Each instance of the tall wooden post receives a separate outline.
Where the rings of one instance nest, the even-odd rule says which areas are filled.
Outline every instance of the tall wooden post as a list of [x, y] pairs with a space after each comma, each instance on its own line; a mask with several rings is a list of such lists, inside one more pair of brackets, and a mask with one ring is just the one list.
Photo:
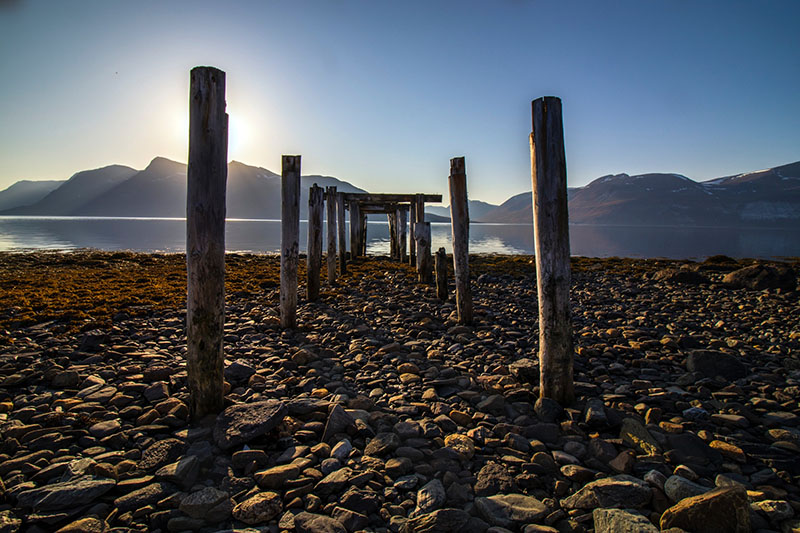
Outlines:
[[366, 213], [361, 212], [359, 208], [359, 213], [361, 222], [359, 226], [359, 255], [365, 257], [366, 257], [367, 241], [367, 217]]
[[387, 213], [387, 217], [389, 226], [390, 248], [390, 257], [393, 261], [398, 259], [398, 248], [399, 248], [397, 240], [397, 224], [396, 211], [394, 212]]
[[399, 260], [404, 264], [407, 260], [407, 213], [406, 208], [403, 206], [397, 209], [397, 223], [399, 234]]
[[225, 233], [228, 121], [225, 98], [225, 72], [212, 67], [195, 67], [190, 74], [190, 111], [187, 183], [187, 241], [186, 245], [187, 279], [187, 376], [190, 395], [189, 409], [192, 418], [197, 420], [208, 414], [217, 414], [224, 406], [223, 387], [223, 372], [224, 358], [223, 347], [225, 291]]
[[346, 256], [346, 232], [345, 209], [345, 202], [343, 193], [337, 193], [336, 198], [336, 204], [338, 224], [337, 223], [338, 237], [339, 263], [339, 271], [340, 275], [346, 275], [346, 265], [347, 261]]
[[322, 257], [322, 236], [323, 206], [324, 198], [323, 189], [315, 184], [310, 188], [309, 193], [308, 227], [307, 274], [307, 299], [312, 302], [319, 300], [320, 280], [320, 276]]
[[282, 187], [281, 222], [282, 232], [280, 278], [280, 323], [283, 328], [296, 328], [297, 287], [298, 283], [297, 275], [299, 250], [299, 210], [300, 188], [300, 174], [301, 160], [300, 156], [290, 156], [284, 155], [282, 159]]
[[416, 221], [416, 202], [411, 202], [409, 209], [409, 264], [412, 266], [416, 265], [416, 251], [415, 228], [414, 228]]
[[336, 281], [336, 267], [337, 245], [337, 215], [336, 211], [337, 201], [337, 188], [333, 186], [326, 187], [326, 194], [327, 234], [327, 253], [326, 257], [328, 284], [333, 285]]
[[351, 261], [354, 261], [360, 255], [360, 242], [359, 235], [361, 227], [361, 221], [359, 203], [355, 200], [350, 202], [350, 237]]
[[434, 258], [435, 268], [435, 278], [437, 290], [437, 296], [441, 301], [448, 301], [447, 270], [446, 253], [445, 248], [440, 247], [436, 253]]
[[462, 324], [471, 324], [473, 319], [473, 309], [469, 273], [469, 252], [468, 248], [469, 234], [469, 224], [468, 201], [464, 157], [452, 158], [449, 180], [451, 222], [453, 245], [453, 255], [458, 321]]
[[561, 100], [556, 97], [544, 97], [532, 101], [532, 132], [530, 137], [535, 245], [539, 317], [540, 396], [554, 399], [564, 406], [574, 401], [573, 369], [573, 344], [569, 301], [570, 279], [570, 264], [566, 164], [564, 145]]
[[422, 283], [430, 284], [432, 280], [431, 247], [431, 227], [429, 222], [418, 222], [415, 226], [415, 236], [417, 247], [417, 262], [418, 280]]

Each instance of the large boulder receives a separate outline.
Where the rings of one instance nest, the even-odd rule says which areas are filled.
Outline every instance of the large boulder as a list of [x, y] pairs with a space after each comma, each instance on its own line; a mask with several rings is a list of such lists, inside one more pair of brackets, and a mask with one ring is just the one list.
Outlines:
[[790, 290], [795, 290], [797, 286], [797, 279], [795, 274], [791, 268], [784, 266], [772, 266], [760, 264], [755, 264], [726, 274], [723, 279], [723, 283], [732, 288], [745, 288], [754, 290], [775, 289]]
[[713, 350], [693, 350], [686, 359], [686, 365], [688, 370], [692, 372], [698, 372], [704, 376], [710, 378], [714, 378], [719, 375], [728, 380], [734, 380], [746, 377], [748, 373], [748, 369], [746, 365], [736, 357], [725, 353]]
[[213, 433], [215, 444], [221, 449], [225, 450], [254, 439], [267, 433], [280, 424], [288, 411], [286, 406], [278, 400], [268, 400], [259, 402], [233, 405], [225, 409], [217, 418]]
[[735, 486], [716, 489], [697, 496], [686, 498], [664, 511], [660, 519], [660, 529], [678, 528], [688, 531], [702, 531], [706, 533], [747, 533], [751, 532], [750, 521], [750, 510], [746, 490], [742, 487]]

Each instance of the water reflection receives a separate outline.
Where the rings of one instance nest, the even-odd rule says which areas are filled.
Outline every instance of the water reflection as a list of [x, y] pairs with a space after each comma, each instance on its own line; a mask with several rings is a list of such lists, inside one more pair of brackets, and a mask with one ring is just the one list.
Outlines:
[[[741, 228], [663, 228], [571, 225], [569, 229], [572, 255], [599, 257], [619, 256], [633, 257], [701, 258], [716, 254], [723, 254], [735, 257], [800, 257], [800, 234], [797, 230]], [[185, 250], [185, 221], [181, 219], [72, 217], [0, 217], [0, 250], [18, 250], [39, 249], [62, 250], [85, 248], [144, 251], [181, 252]], [[475, 253], [532, 254], [534, 246], [532, 225], [473, 224], [470, 228], [470, 252]], [[230, 251], [262, 253], [280, 253], [280, 221], [229, 219], [226, 224], [226, 248]], [[389, 255], [389, 230], [386, 222], [369, 222], [367, 234], [368, 238], [367, 250], [370, 255]], [[432, 249], [443, 247], [449, 252], [453, 251], [450, 225], [446, 223], [432, 223]], [[300, 249], [305, 252], [307, 244], [307, 224], [301, 221]]]

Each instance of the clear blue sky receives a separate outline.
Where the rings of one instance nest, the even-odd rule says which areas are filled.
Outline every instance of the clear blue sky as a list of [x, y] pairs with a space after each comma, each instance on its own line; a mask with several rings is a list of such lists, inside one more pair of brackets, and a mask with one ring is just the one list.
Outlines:
[[469, 197], [498, 203], [530, 187], [530, 100], [548, 94], [563, 99], [569, 186], [580, 186], [605, 173], [677, 172], [701, 180], [800, 160], [800, 3], [796, 0], [760, 2], [683, 0], [575, 1], [506, 0], [502, 1], [331, 1], [50, 1], [0, 0], [0, 189], [20, 179], [65, 179], [76, 171], [117, 163], [142, 168], [157, 154], [185, 162], [187, 151], [189, 69], [197, 65], [213, 65], [227, 72], [227, 100], [231, 123], [230, 158], [279, 171], [281, 154], [303, 154], [303, 172], [333, 175], [375, 192], [446, 192], [450, 157], [466, 155]]

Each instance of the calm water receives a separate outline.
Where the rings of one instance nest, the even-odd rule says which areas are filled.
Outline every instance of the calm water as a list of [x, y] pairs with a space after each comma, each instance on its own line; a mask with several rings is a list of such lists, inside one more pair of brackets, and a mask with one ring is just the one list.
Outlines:
[[[736, 257], [780, 258], [800, 256], [800, 230], [751, 228], [683, 228], [598, 226], [572, 225], [570, 229], [571, 250], [573, 255], [600, 257], [619, 256], [630, 257], [703, 258], [716, 253]], [[185, 248], [185, 220], [179, 219], [73, 217], [0, 217], [0, 251], [31, 250], [39, 249], [62, 250], [85, 248], [155, 252], [182, 252]], [[531, 225], [473, 224], [470, 229], [470, 252], [475, 253], [533, 254], [533, 233]], [[279, 252], [281, 222], [273, 220], [231, 220], [226, 223], [226, 242], [228, 251], [251, 252]], [[387, 255], [389, 251], [388, 224], [371, 221], [368, 225], [368, 254]], [[433, 250], [444, 247], [451, 252], [450, 226], [446, 223], [432, 223]], [[307, 224], [301, 221], [301, 252], [306, 249]]]

